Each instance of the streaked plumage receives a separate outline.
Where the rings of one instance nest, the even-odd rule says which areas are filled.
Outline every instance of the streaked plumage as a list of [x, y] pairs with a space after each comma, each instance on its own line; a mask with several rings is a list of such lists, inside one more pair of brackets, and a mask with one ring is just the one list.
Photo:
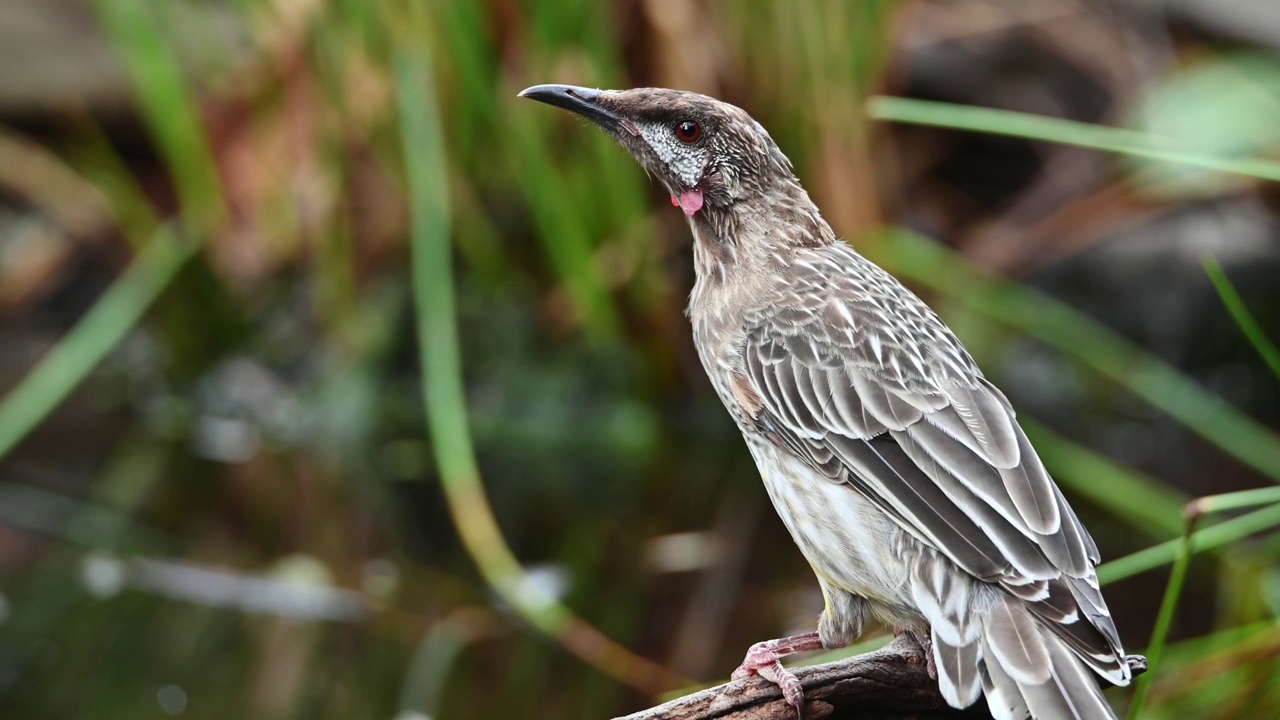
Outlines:
[[[719, 395], [743, 432], [776, 509], [818, 577], [827, 603], [817, 627], [822, 646], [839, 648], [857, 637], [867, 616], [928, 638], [942, 694], [951, 705], [965, 708], [984, 692], [997, 718], [1095, 718], [1111, 716], [1092, 673], [1122, 686], [1131, 678], [1120, 641], [1096, 582], [1097, 548], [1051, 479], [1019, 425], [1008, 399], [987, 380], [944, 322], [901, 283], [836, 239], [766, 131], [740, 109], [697, 94], [652, 89], [606, 92], [541, 85], [524, 94], [585, 114], [606, 129], [679, 199], [694, 233], [697, 277], [689, 308], [698, 353]], [[701, 137], [687, 149], [671, 138], [672, 127], [696, 122]]]

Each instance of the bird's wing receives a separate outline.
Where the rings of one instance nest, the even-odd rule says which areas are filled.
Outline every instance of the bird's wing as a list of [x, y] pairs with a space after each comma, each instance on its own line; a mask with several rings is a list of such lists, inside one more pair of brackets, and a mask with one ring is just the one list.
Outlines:
[[[1100, 560], [1097, 548], [1061, 494], [1016, 421], [1010, 403], [982, 375], [955, 337], [926, 305], [885, 272], [840, 244], [798, 257], [787, 270], [788, 279], [765, 309], [748, 315], [741, 374], [734, 380], [759, 401], [753, 416], [760, 430], [832, 481], [847, 483], [871, 500], [914, 537], [978, 579], [1001, 586], [1049, 621], [1083, 654], [1097, 656], [1102, 671], [1114, 670], [1116, 659], [1104, 651], [1121, 646], [1096, 583], [1094, 567]], [[1101, 635], [1073, 621], [1081, 613]]]

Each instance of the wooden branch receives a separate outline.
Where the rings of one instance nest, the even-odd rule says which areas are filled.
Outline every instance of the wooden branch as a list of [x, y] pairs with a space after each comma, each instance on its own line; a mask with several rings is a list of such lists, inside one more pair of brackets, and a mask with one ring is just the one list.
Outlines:
[[[936, 681], [928, 676], [923, 652], [918, 644], [906, 636], [900, 636], [881, 650], [832, 663], [792, 669], [801, 681], [805, 694], [804, 719], [812, 720], [991, 720], [987, 704], [981, 700], [965, 710], [957, 710], [948, 706], [939, 693]], [[703, 690], [615, 720], [796, 720], [796, 710], [786, 703], [776, 685], [758, 677]], [[1131, 654], [1126, 659], [1134, 678], [1147, 670], [1146, 658]]]
[[[922, 652], [917, 644], [902, 636], [879, 651], [833, 663], [793, 669], [805, 689], [805, 720], [840, 720], [844, 719], [881, 720], [910, 718], [935, 720], [990, 719], [985, 701], [963, 711], [949, 708], [938, 692], [936, 680], [929, 677]], [[617, 720], [796, 720], [796, 710], [785, 702], [777, 686], [758, 677], [706, 689]]]

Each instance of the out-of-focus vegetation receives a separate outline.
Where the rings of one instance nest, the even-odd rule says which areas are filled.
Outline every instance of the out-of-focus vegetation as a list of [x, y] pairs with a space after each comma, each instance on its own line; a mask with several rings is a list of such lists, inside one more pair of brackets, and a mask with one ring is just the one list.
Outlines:
[[[942, 313], [1020, 410], [1024, 426], [1103, 548], [1108, 597], [1128, 647], [1162, 656], [1142, 691], [1144, 718], [1273, 717], [1280, 713], [1280, 379], [1272, 371], [1280, 325], [1280, 205], [1274, 181], [1280, 154], [1280, 22], [1271, 0], [1129, 2], [973, 0], [856, 3], [321, 0], [6, 0], [0, 21], [0, 717], [603, 717], [651, 704], [658, 695], [726, 676], [752, 641], [811, 628], [821, 603], [809, 570], [771, 511], [741, 440], [702, 376], [681, 311], [692, 273], [685, 221], [620, 149], [573, 117], [516, 100], [516, 91], [539, 82], [687, 87], [740, 104], [767, 125], [838, 232], [918, 289]], [[1191, 531], [1182, 506], [1202, 496]], [[1187, 581], [1165, 586], [1176, 557]], [[1070, 124], [954, 106], [1030, 113]]]

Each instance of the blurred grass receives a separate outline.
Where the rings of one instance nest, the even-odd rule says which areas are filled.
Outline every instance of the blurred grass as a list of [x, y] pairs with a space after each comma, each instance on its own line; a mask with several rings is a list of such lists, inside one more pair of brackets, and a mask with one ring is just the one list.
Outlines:
[[1220, 264], [1211, 258], [1206, 258], [1203, 262], [1205, 271], [1219, 296], [1235, 322], [1276, 377], [1280, 380], [1280, 350], [1266, 335], [1224, 272]]
[[1280, 182], [1280, 162], [1253, 158], [1232, 158], [1201, 154], [1178, 147], [1178, 142], [1141, 132], [995, 109], [965, 106], [921, 100], [880, 96], [869, 99], [867, 109], [869, 115], [876, 119], [985, 133], [1078, 146], [1116, 154], [1132, 156]]
[[412, 260], [425, 409], [440, 477], [459, 535], [483, 575], [499, 596], [536, 629], [555, 639], [590, 664], [620, 680], [652, 694], [686, 681], [607, 639], [537, 587], [535, 580], [525, 573], [506, 542], [486, 498], [468, 429], [468, 416], [463, 390], [460, 346], [455, 320], [445, 147], [428, 54], [406, 48], [395, 56], [396, 85], [403, 133], [412, 215]]
[[1151, 639], [1146, 648], [1147, 672], [1137, 678], [1127, 716], [1131, 720], [1140, 718], [1154, 678], [1159, 677], [1166, 643], [1176, 609], [1182, 594], [1193, 549], [1192, 538], [1198, 515], [1188, 514], [1183, 533], [1155, 622]]
[[212, 158], [182, 77], [178, 73], [177, 57], [165, 42], [145, 3], [134, 0], [96, 3], [104, 27], [126, 64], [151, 131], [156, 135], [175, 177], [188, 222], [178, 232], [166, 225], [153, 234], [135, 262], [22, 383], [0, 401], [0, 460], [7, 454], [79, 385], [85, 378], [127, 334], [198, 249], [202, 236], [225, 212]]
[[[1280, 525], [1280, 505], [1272, 505], [1261, 509], [1236, 517], [1197, 531], [1191, 536], [1191, 546], [1196, 552], [1218, 548], [1236, 543], [1251, 536]], [[1176, 559], [1181, 543], [1180, 539], [1173, 539], [1103, 564], [1098, 567], [1098, 577], [1101, 584], [1109, 584], [1170, 563]]]
[[180, 72], [181, 65], [176, 53], [168, 43], [156, 14], [164, 12], [164, 8], [141, 0], [93, 0], [93, 5], [114, 48], [119, 54], [136, 90], [139, 107], [172, 173], [185, 217], [184, 231], [199, 235], [221, 220], [226, 211], [218, 177], [208, 143], [186, 83]]
[[134, 262], [75, 326], [46, 356], [26, 378], [0, 401], [0, 459], [7, 454], [48, 416], [121, 341], [195, 253], [194, 244], [179, 241], [167, 227], [154, 237]]
[[[94, 0], [97, 20], [123, 64], [158, 165], [154, 174], [113, 122], [77, 113], [64, 144], [49, 143], [86, 191], [105, 199], [110, 220], [94, 239], [133, 259], [30, 375], [0, 401], [0, 451], [18, 479], [1, 487], [11, 535], [0, 606], [14, 608], [0, 635], [0, 714], [110, 717], [155, 714], [160, 690], [185, 692], [185, 716], [597, 717], [649, 702], [649, 695], [680, 681], [647, 657], [678, 665], [667, 649], [699, 582], [725, 587], [729, 633], [701, 636], [718, 649], [695, 674], [711, 678], [802, 604], [788, 590], [813, 584], [792, 549], [752, 535], [749, 576], [735, 585], [712, 559], [691, 575], [664, 573], [645, 565], [644, 538], [703, 529], [733, 487], [758, 492], [736, 437], [689, 354], [679, 307], [688, 272], [684, 224], [654, 212], [655, 192], [623, 151], [570, 117], [516, 106], [515, 91], [546, 80], [615, 87], [649, 80], [721, 93], [749, 106], [785, 148], [831, 220], [891, 270], [980, 317], [971, 345], [985, 344], [987, 325], [1038, 340], [1165, 413], [1262, 476], [1280, 479], [1277, 435], [1121, 335], [1057, 300], [979, 271], [960, 255], [899, 229], [880, 232], [882, 156], [862, 110], [866, 96], [903, 82], [889, 57], [910, 14], [899, 3], [694, 5], [560, 2], [515, 6], [480, 3], [285, 3], [250, 0], [203, 6], [244, 31], [250, 47], [203, 80], [182, 55], [185, 10], [133, 0]], [[1185, 547], [1218, 559], [1178, 564], [1193, 589], [1211, 567], [1236, 604], [1193, 606], [1213, 615], [1213, 634], [1180, 641], [1190, 623], [1169, 592], [1153, 638], [1172, 638], [1145, 703], [1151, 717], [1176, 717], [1184, 707], [1211, 718], [1214, 700], [1239, 695], [1257, 717], [1269, 712], [1249, 660], [1279, 646], [1266, 584], [1275, 541], [1246, 542], [1280, 524], [1274, 487], [1204, 500], [1209, 517]], [[357, 588], [373, 609], [367, 622], [334, 625], [266, 620], [135, 591], [97, 598], [79, 575], [92, 548], [239, 568], [310, 566], [323, 587]], [[1168, 540], [1103, 565], [1099, 578], [1111, 583], [1175, 562], [1187, 494], [1023, 416], [1019, 418], [1068, 494], [1105, 514], [1108, 538], [1123, 548]], [[1276, 180], [1277, 163], [1198, 153], [1131, 131], [899, 98], [875, 99], [873, 117], [1076, 145]], [[97, 431], [74, 436], [76, 471], [53, 479], [26, 470], [44, 443], [30, 434], [87, 377]], [[54, 183], [6, 185], [54, 217], [69, 217]], [[1127, 639], [1147, 636], [1146, 616], [1120, 619]], [[1248, 328], [1242, 302], [1231, 311], [1254, 343], [1266, 335]]]

